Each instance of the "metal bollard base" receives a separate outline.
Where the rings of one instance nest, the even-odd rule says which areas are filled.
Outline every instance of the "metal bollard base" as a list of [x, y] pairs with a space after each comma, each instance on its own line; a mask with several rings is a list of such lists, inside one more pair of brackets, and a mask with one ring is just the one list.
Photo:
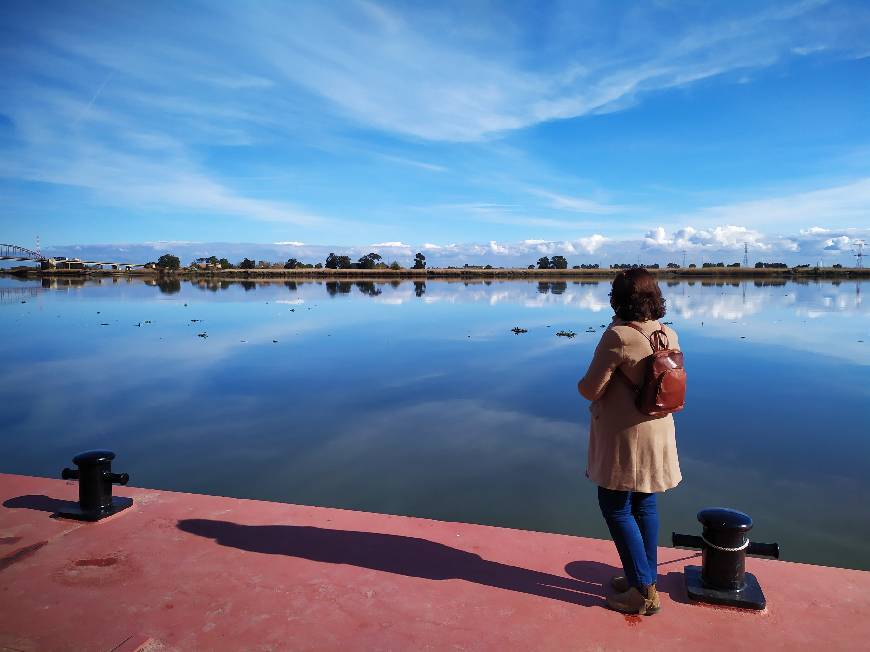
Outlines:
[[686, 589], [690, 599], [702, 602], [726, 605], [741, 608], [760, 610], [765, 608], [766, 600], [757, 578], [751, 573], [745, 573], [745, 588], [738, 590], [721, 590], [708, 587], [703, 583], [701, 575], [702, 570], [701, 566], [686, 566], [684, 570]]
[[132, 498], [113, 496], [112, 503], [108, 508], [97, 510], [83, 510], [78, 503], [72, 503], [67, 507], [54, 514], [59, 517], [83, 521], [94, 522], [102, 519], [129, 508], [133, 503]]

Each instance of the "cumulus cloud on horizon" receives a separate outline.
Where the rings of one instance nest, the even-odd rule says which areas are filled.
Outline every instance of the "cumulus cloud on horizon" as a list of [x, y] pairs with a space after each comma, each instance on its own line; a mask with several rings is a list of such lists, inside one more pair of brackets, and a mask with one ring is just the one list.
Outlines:
[[759, 232], [745, 227], [733, 225], [716, 226], [711, 229], [697, 229], [691, 226], [681, 228], [669, 235], [664, 227], [660, 226], [650, 231], [644, 236], [643, 247], [649, 249], [658, 249], [671, 252], [687, 249], [706, 248], [710, 249], [723, 250], [743, 248], [744, 244], [752, 246], [763, 251], [771, 250], [771, 245], [765, 241], [765, 236]]
[[408, 243], [394, 241], [365, 245], [308, 244], [290, 240], [267, 244], [250, 243], [162, 242], [134, 244], [85, 244], [44, 246], [43, 253], [61, 255], [72, 250], [76, 255], [106, 258], [123, 251], [125, 259], [140, 257], [144, 263], [167, 251], [179, 256], [184, 262], [208, 255], [226, 256], [233, 262], [246, 257], [277, 262], [293, 257], [311, 263], [321, 262], [332, 252], [358, 258], [374, 250], [388, 260], [410, 264], [416, 252], [424, 252], [430, 265], [490, 264], [496, 266], [525, 266], [535, 263], [540, 256], [564, 255], [571, 265], [598, 262], [604, 265], [617, 262], [667, 263], [680, 262], [683, 250], [689, 257], [689, 262], [707, 260], [737, 262], [742, 259], [744, 243], [748, 244], [750, 261], [782, 261], [791, 264], [814, 263], [821, 259], [826, 263], [851, 264], [857, 243], [870, 240], [870, 228], [831, 229], [822, 227], [812, 227], [793, 234], [765, 235], [746, 227], [734, 225], [724, 225], [704, 229], [686, 226], [671, 232], [660, 226], [637, 238], [611, 238], [598, 233], [571, 240], [530, 239], [513, 242], [490, 241], [482, 243]]

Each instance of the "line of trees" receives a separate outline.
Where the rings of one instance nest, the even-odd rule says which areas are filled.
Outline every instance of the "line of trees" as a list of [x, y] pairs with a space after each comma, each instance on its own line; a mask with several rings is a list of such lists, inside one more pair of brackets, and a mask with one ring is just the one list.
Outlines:
[[[264, 260], [256, 261], [246, 257], [235, 266], [227, 259], [214, 256], [196, 258], [190, 264], [190, 268], [211, 269], [232, 269], [236, 268], [244, 270], [281, 268], [286, 269], [361, 269], [365, 270], [384, 269], [399, 270], [403, 268], [396, 260], [388, 265], [381, 255], [373, 251], [354, 261], [347, 255], [337, 255], [331, 251], [323, 263], [305, 263], [295, 258], [289, 258], [283, 265]], [[553, 269], [567, 269], [568, 261], [563, 255], [541, 256], [535, 265], [528, 265], [528, 269], [548, 270]], [[159, 257], [155, 264], [158, 268], [168, 270], [179, 270], [182, 264], [178, 256], [167, 253]], [[638, 268], [659, 269], [659, 264], [616, 263], [608, 265], [610, 269], [619, 270]], [[781, 262], [758, 262], [753, 266], [757, 269], [788, 269], [788, 264]], [[738, 268], [742, 266], [739, 262], [728, 264], [721, 262], [704, 262], [701, 268]], [[419, 270], [427, 268], [426, 256], [419, 251], [414, 258], [411, 269]], [[574, 265], [572, 269], [594, 270], [600, 268], [598, 263]], [[466, 263], [463, 268], [472, 269], [492, 269], [492, 265], [471, 265]], [[674, 262], [670, 262], [666, 264], [666, 269], [681, 269], [680, 265]], [[693, 263], [687, 266], [693, 270], [697, 265]], [[797, 265], [798, 270], [810, 265]], [[842, 268], [841, 264], [835, 264], [833, 268]]]
[[[331, 252], [327, 257], [325, 262], [324, 267], [328, 269], [363, 269], [367, 270], [376, 269], [389, 269], [398, 270], [402, 268], [397, 261], [387, 264], [381, 255], [374, 252], [372, 252], [361, 257], [354, 263], [348, 255], [337, 255]], [[425, 268], [425, 256], [421, 253], [416, 253], [413, 269], [421, 269]], [[319, 267], [318, 263], [315, 267]]]
[[630, 269], [642, 268], [647, 269], [659, 269], [659, 263], [649, 264], [639, 264], [617, 263], [610, 265], [610, 269], [617, 269], [621, 270]]
[[[232, 269], [236, 268], [244, 270], [281, 268], [286, 269], [374, 269], [387, 269], [398, 270], [403, 268], [397, 260], [387, 264], [381, 255], [375, 252], [371, 252], [361, 257], [355, 263], [348, 255], [337, 255], [332, 251], [323, 263], [309, 264], [294, 258], [289, 258], [283, 265], [264, 260], [257, 261], [246, 257], [235, 266], [227, 259], [214, 256], [196, 258], [190, 263], [189, 268], [214, 269]], [[161, 256], [155, 264], [159, 268], [167, 270], [176, 270], [181, 269], [181, 260], [176, 256], [168, 253]], [[426, 256], [419, 251], [414, 258], [412, 269], [426, 269]]]
[[537, 260], [537, 269], [567, 269], [568, 263], [566, 257], [559, 255], [549, 257], [543, 256]]

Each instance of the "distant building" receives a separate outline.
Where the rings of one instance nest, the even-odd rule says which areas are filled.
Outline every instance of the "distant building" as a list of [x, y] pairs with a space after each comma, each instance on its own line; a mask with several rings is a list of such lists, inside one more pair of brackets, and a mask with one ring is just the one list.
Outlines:
[[190, 266], [191, 269], [206, 270], [216, 270], [221, 269], [221, 265], [216, 259], [204, 258], [197, 258]]
[[57, 257], [48, 259], [41, 261], [41, 269], [46, 270], [85, 270], [85, 265], [81, 260], [76, 258]]

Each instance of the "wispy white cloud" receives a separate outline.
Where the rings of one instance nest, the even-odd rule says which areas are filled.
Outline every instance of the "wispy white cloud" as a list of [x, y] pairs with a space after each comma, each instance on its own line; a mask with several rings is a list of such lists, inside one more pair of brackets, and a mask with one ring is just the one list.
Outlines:
[[870, 212], [870, 177], [865, 177], [845, 184], [775, 196], [712, 206], [688, 213], [673, 216], [670, 221], [679, 223], [698, 224], [751, 224], [755, 227], [787, 227], [792, 229], [802, 226], [820, 222], [839, 227], [865, 223]]
[[579, 227], [588, 226], [590, 222], [573, 219], [562, 219], [528, 213], [522, 206], [515, 204], [506, 204], [482, 202], [466, 202], [454, 204], [440, 204], [424, 207], [414, 207], [418, 210], [435, 215], [450, 215], [483, 223], [510, 225], [535, 228], [536, 227], [566, 229], [574, 230]]
[[18, 141], [0, 161], [0, 177], [82, 188], [91, 192], [102, 202], [119, 207], [154, 208], [208, 212], [248, 219], [304, 225], [327, 224], [336, 221], [305, 210], [286, 201], [277, 201], [250, 196], [226, 182], [196, 162], [196, 155], [183, 137], [141, 126], [125, 111], [99, 106], [98, 97], [107, 93], [108, 76], [85, 105], [80, 105], [65, 91], [41, 90], [32, 95], [25, 93], [24, 98], [34, 100], [9, 103], [4, 109], [16, 126]]
[[538, 188], [529, 188], [529, 193], [548, 200], [548, 205], [554, 209], [580, 213], [603, 215], [624, 212], [627, 207], [607, 203], [590, 198], [564, 195]]
[[403, 165], [417, 168], [433, 172], [445, 172], [449, 169], [444, 166], [411, 159], [407, 158], [389, 155], [379, 155], [382, 159]]
[[[686, 85], [730, 72], [767, 67], [788, 56], [803, 56], [828, 49], [851, 51], [864, 48], [856, 29], [835, 12], [824, 13], [824, 3], [807, 2], [764, 7], [739, 15], [676, 29], [667, 39], [651, 40], [646, 36], [656, 20], [665, 20], [667, 12], [652, 8], [635, 10], [634, 24], [621, 25], [622, 31], [600, 20], [598, 38], [583, 30], [584, 23], [596, 19], [594, 8], [583, 4], [571, 5], [550, 35], [553, 49], [573, 47], [574, 57], [558, 66], [523, 66], [522, 26], [504, 19], [488, 29], [480, 23], [445, 40], [443, 30], [446, 16], [434, 12], [409, 18], [400, 10], [368, 3], [349, 6], [339, 13], [324, 5], [287, 8], [283, 21], [257, 11], [247, 20], [255, 22], [260, 55], [272, 60], [285, 78], [328, 100], [338, 110], [364, 124], [425, 139], [466, 141], [547, 121], [618, 110], [633, 104], [641, 93]], [[302, 21], [317, 28], [287, 32], [282, 25]], [[868, 22], [867, 12], [858, 12], [851, 20], [859, 24]]]
[[206, 82], [233, 90], [258, 89], [268, 89], [275, 86], [275, 81], [261, 77], [250, 75], [240, 74], [231, 76], [203, 76], [199, 79]]
[[791, 52], [799, 55], [804, 56], [824, 51], [828, 49], [828, 46], [824, 45], [818, 45], [812, 46], [800, 46], [791, 48]]
[[32, 38], [22, 47], [10, 52], [5, 60], [17, 73], [4, 80], [2, 112], [14, 125], [14, 137], [6, 141], [0, 167], [0, 177], [84, 189], [99, 203], [123, 209], [157, 209], [308, 226], [337, 224], [334, 220], [301, 207], [291, 200], [267, 198], [256, 195], [204, 165], [198, 146], [246, 146], [258, 138], [255, 129], [274, 128], [280, 114], [274, 102], [262, 105], [252, 101], [252, 94], [265, 94], [275, 83], [270, 79], [241, 71], [237, 65], [208, 65], [203, 53], [161, 34], [148, 32], [147, 20], [133, 8], [111, 11], [113, 20], [143, 19], [143, 48], [133, 48], [123, 42], [130, 35], [119, 28], [115, 34], [98, 21], [89, 21], [86, 7], [63, 27], [32, 25]]
[[77, 187], [92, 191], [104, 202], [122, 207], [184, 209], [202, 213], [211, 212], [240, 218], [301, 225], [326, 224], [335, 221], [303, 210], [287, 202], [267, 200], [243, 195], [178, 156], [158, 156], [158, 160], [101, 147], [69, 143], [65, 146], [59, 143], [50, 154], [42, 145], [34, 145], [20, 152], [20, 158], [0, 160], [0, 176]]

